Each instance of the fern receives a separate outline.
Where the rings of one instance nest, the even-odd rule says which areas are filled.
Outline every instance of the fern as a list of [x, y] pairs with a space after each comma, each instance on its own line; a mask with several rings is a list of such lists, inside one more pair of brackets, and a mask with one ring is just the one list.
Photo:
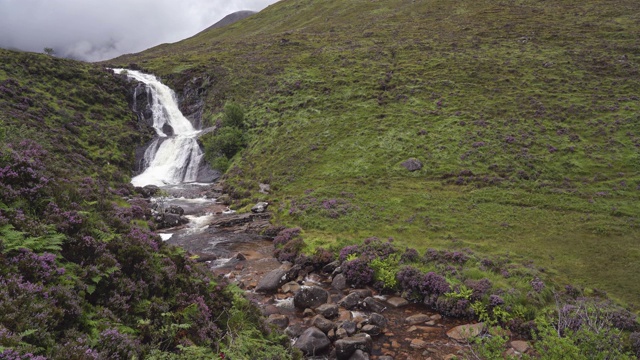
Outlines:
[[61, 246], [65, 239], [65, 235], [54, 232], [50, 229], [46, 235], [35, 237], [28, 236], [23, 232], [16, 230], [11, 224], [0, 226], [0, 251], [6, 253], [24, 248], [29, 249], [37, 253], [48, 251], [53, 252], [61, 250]]

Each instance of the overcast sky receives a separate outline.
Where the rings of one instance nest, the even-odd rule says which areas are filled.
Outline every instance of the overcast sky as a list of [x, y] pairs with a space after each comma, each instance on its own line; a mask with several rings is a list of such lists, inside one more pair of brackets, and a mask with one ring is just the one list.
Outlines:
[[241, 10], [259, 11], [278, 0], [0, 0], [0, 47], [38, 52], [42, 52], [45, 47], [53, 48], [58, 56], [70, 57], [90, 61], [98, 61], [112, 58], [124, 53], [138, 52], [162, 43], [175, 42], [195, 34], [213, 24], [230, 13]]

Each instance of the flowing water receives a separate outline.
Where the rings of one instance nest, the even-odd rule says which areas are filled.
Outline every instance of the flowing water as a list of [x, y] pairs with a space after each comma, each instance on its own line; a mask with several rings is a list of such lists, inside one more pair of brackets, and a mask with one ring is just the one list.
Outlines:
[[137, 186], [153, 185], [160, 186], [171, 185], [196, 181], [200, 164], [203, 158], [203, 153], [196, 141], [200, 131], [194, 128], [190, 121], [180, 112], [174, 92], [168, 87], [160, 82], [155, 76], [132, 70], [114, 69], [117, 74], [126, 71], [127, 76], [145, 84], [153, 115], [153, 127], [157, 136], [145, 151], [143, 162], [144, 171], [132, 179], [132, 185]]

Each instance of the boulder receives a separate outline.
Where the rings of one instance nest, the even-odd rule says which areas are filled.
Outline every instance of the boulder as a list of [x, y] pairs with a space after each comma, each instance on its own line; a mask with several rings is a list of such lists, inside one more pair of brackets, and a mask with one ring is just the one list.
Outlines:
[[356, 350], [360, 350], [365, 352], [370, 353], [372, 349], [372, 339], [369, 335], [365, 334], [363, 336], [359, 336], [349, 337], [338, 340], [334, 343], [336, 354], [337, 359], [340, 360], [348, 359], [354, 354]]
[[420, 161], [414, 158], [410, 158], [400, 164], [411, 172], [416, 171], [422, 169], [423, 165]]
[[171, 213], [165, 213], [162, 217], [163, 228], [164, 227], [174, 227], [180, 225], [181, 221], [181, 219], [180, 215]]
[[285, 268], [280, 267], [271, 271], [267, 274], [261, 279], [256, 287], [255, 291], [261, 293], [272, 293], [276, 291], [280, 286], [286, 282], [287, 278], [287, 274], [288, 270], [283, 269]]
[[269, 205], [267, 202], [259, 202], [251, 208], [251, 212], [256, 213], [264, 213]]
[[157, 186], [153, 185], [147, 185], [143, 187], [136, 187], [135, 190], [144, 198], [149, 198], [157, 194], [160, 190], [161, 189]]
[[315, 327], [310, 327], [303, 332], [295, 343], [294, 346], [302, 351], [305, 355], [310, 355], [312, 356], [321, 353], [329, 347], [331, 343], [329, 338], [319, 329]]
[[326, 318], [330, 319], [334, 318], [338, 316], [338, 311], [339, 309], [337, 305], [333, 304], [323, 304], [316, 308], [316, 313], [320, 314]]
[[328, 292], [323, 289], [319, 287], [313, 286], [305, 286], [295, 293], [294, 298], [294, 303], [295, 307], [300, 309], [311, 308], [315, 308], [327, 302], [328, 296]]
[[282, 292], [287, 293], [292, 292], [290, 293], [294, 293], [300, 289], [300, 285], [296, 282], [292, 281], [282, 285]]
[[474, 324], [469, 324], [457, 326], [451, 329], [446, 333], [448, 337], [454, 340], [461, 342], [467, 342], [471, 338], [479, 335], [483, 331], [484, 327], [484, 323], [478, 323]]
[[333, 278], [332, 283], [332, 287], [338, 290], [342, 290], [347, 288], [347, 284], [345, 276], [342, 274], [338, 274]]
[[513, 349], [519, 353], [525, 353], [531, 348], [528, 342], [526, 341], [519, 340], [515, 340], [510, 342], [510, 344]]
[[184, 210], [183, 208], [179, 206], [172, 205], [165, 209], [165, 213], [178, 214], [176, 215], [183, 216], [184, 214]]
[[340, 328], [345, 330], [349, 336], [351, 336], [356, 333], [357, 329], [357, 324], [353, 321], [345, 321], [339, 325], [339, 329]]
[[352, 293], [342, 298], [338, 303], [338, 305], [343, 307], [346, 309], [350, 310], [356, 307], [358, 304], [360, 300], [360, 296], [356, 293]]

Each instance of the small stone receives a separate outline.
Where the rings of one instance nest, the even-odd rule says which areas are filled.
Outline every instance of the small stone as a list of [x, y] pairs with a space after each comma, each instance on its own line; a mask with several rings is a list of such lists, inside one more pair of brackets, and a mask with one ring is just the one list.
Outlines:
[[269, 203], [265, 202], [259, 202], [251, 208], [251, 212], [256, 213], [264, 213], [269, 205]]
[[383, 316], [377, 313], [373, 313], [370, 315], [369, 322], [370, 324], [380, 326], [378, 327], [383, 328], [387, 326], [387, 319]]
[[332, 328], [327, 334], [327, 336], [331, 339], [335, 339], [336, 337], [336, 331]]
[[281, 267], [271, 271], [260, 280], [256, 287], [255, 291], [261, 293], [271, 293], [276, 291], [280, 286], [286, 282], [286, 278], [287, 270]]
[[424, 322], [424, 325], [429, 326], [434, 326], [436, 325], [435, 321], [431, 320], [429, 322], [428, 320], [425, 324]]
[[272, 324], [281, 329], [286, 329], [289, 323], [289, 319], [286, 315], [276, 314], [270, 314], [267, 320], [268, 323]]
[[372, 336], [376, 336], [380, 335], [381, 331], [380, 327], [375, 325], [367, 324], [369, 325], [364, 325], [361, 330], [363, 332], [368, 334]]
[[300, 285], [296, 282], [292, 281], [293, 282], [289, 282], [283, 285], [282, 286], [281, 288], [284, 293], [294, 293], [300, 289]]
[[329, 338], [319, 329], [314, 327], [310, 327], [302, 333], [298, 339], [293, 346], [299, 349], [306, 355], [314, 355], [318, 354], [322, 352], [330, 346], [331, 342]]
[[418, 160], [414, 158], [410, 158], [400, 164], [411, 172], [419, 170], [423, 167], [423, 164]]
[[510, 346], [516, 351], [520, 353], [526, 353], [530, 348], [530, 346], [528, 342], [520, 340], [514, 340], [516, 341], [511, 341]]
[[314, 311], [311, 309], [308, 308], [303, 311], [303, 316], [304, 318], [309, 317], [315, 316], [316, 315]]
[[442, 319], [442, 316], [439, 314], [435, 314], [430, 316], [430, 319], [434, 321], [438, 321]]
[[338, 303], [338, 305], [345, 308], [345, 309], [350, 310], [356, 307], [358, 304], [360, 300], [360, 296], [356, 293], [352, 293], [342, 298]]
[[340, 265], [340, 261], [338, 260], [336, 260], [324, 266], [323, 265], [322, 271], [328, 274], [332, 274]]
[[403, 307], [409, 304], [409, 301], [403, 298], [399, 297], [391, 297], [385, 301], [393, 308], [398, 308]]
[[338, 290], [343, 290], [347, 288], [346, 277], [342, 274], [338, 274], [333, 278], [332, 283], [332, 287]]
[[383, 356], [378, 357], [378, 360], [394, 360], [393, 357], [385, 355]]
[[345, 330], [349, 336], [350, 336], [356, 333], [357, 327], [356, 323], [352, 321], [346, 321], [339, 325], [341, 326], [338, 327], [345, 329]]
[[393, 349], [397, 349], [401, 347], [400, 343], [398, 341], [394, 340], [391, 342], [391, 346]]
[[339, 313], [338, 321], [345, 321], [352, 320], [353, 318], [352, 312], [347, 310], [340, 310]]
[[365, 298], [373, 296], [372, 291], [368, 289], [354, 289], [350, 292], [353, 293], [355, 293], [359, 295], [359, 297], [364, 299]]
[[519, 353], [515, 350], [512, 348], [508, 348], [504, 353], [505, 356], [508, 357], [514, 357], [518, 355]]
[[340, 339], [343, 338], [348, 337], [348, 335], [347, 331], [343, 328], [340, 328], [335, 331], [336, 338]]
[[321, 330], [325, 333], [328, 333], [332, 328], [333, 330], [334, 326], [333, 322], [332, 322], [321, 315], [317, 315], [311, 320], [311, 324]]
[[418, 349], [423, 349], [427, 347], [428, 343], [420, 339], [412, 339], [410, 345], [411, 348]]
[[364, 333], [365, 336], [350, 337], [338, 340], [334, 343], [336, 352], [337, 359], [341, 360], [345, 359], [349, 359], [356, 350], [360, 350], [369, 353], [372, 349], [372, 340], [370, 336]]
[[484, 323], [478, 323], [476, 324], [469, 324], [457, 326], [451, 329], [446, 333], [448, 337], [454, 340], [461, 342], [465, 342], [472, 337], [478, 336], [482, 332], [484, 328]]
[[454, 360], [458, 359], [458, 356], [454, 354], [448, 354], [443, 357], [443, 360]]
[[408, 328], [407, 331], [408, 332], [415, 332], [418, 328], [416, 326], [412, 326]]
[[415, 325], [424, 323], [430, 320], [430, 316], [425, 314], [418, 314], [407, 317], [404, 322], [410, 325]]
[[334, 304], [323, 304], [316, 308], [316, 312], [329, 319], [334, 318], [338, 316], [338, 306]]
[[357, 349], [349, 358], [349, 360], [369, 360], [370, 358], [368, 353], [361, 351], [363, 350]]
[[305, 328], [300, 324], [292, 324], [287, 327], [284, 332], [290, 338], [296, 338], [298, 337], [304, 332]]
[[368, 297], [364, 299], [362, 306], [366, 309], [375, 312], [380, 313], [385, 311], [386, 307], [383, 303], [372, 297]]

